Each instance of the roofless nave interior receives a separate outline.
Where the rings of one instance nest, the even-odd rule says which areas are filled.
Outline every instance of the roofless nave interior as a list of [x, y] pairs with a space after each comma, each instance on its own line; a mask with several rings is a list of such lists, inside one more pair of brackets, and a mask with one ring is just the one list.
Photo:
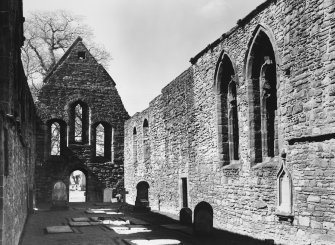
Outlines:
[[70, 189], [78, 192], [77, 200], [102, 201], [109, 187], [125, 194], [126, 201], [140, 209], [153, 209], [176, 214], [180, 212], [191, 217], [196, 231], [208, 231], [213, 227], [262, 239], [272, 239], [277, 243], [315, 244], [319, 243], [330, 244], [334, 238], [334, 174], [334, 116], [334, 16], [335, 2], [326, 0], [306, 1], [266, 1], [219, 38], [191, 59], [191, 66], [163, 89], [161, 94], [151, 101], [148, 108], [130, 118], [123, 105], [112, 79], [102, 66], [97, 64], [79, 37], [45, 79], [45, 85], [39, 95], [39, 103], [34, 105], [25, 78], [20, 59], [20, 48], [24, 39], [22, 33], [22, 2], [9, 0], [0, 3], [1, 9], [10, 14], [6, 21], [1, 21], [1, 95], [1, 134], [1, 191], [2, 244], [18, 244], [26, 219], [35, 202], [48, 201], [56, 205], [68, 205]]

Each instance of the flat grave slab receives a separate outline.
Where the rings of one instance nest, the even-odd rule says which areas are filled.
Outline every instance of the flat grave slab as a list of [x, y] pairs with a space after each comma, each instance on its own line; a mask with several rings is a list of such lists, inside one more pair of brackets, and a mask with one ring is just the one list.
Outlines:
[[86, 222], [90, 221], [90, 218], [88, 217], [80, 217], [76, 218], [72, 218], [72, 221], [77, 222]]
[[171, 245], [182, 244], [179, 240], [171, 239], [153, 239], [149, 240], [143, 239], [123, 239], [130, 245]]
[[46, 230], [48, 234], [64, 233], [73, 233], [73, 230], [68, 226], [48, 226], [50, 227], [46, 227]]
[[90, 226], [91, 225], [90, 222], [74, 222], [70, 221], [69, 224], [71, 226]]
[[90, 221], [89, 224], [93, 226], [97, 225], [101, 225], [103, 223], [100, 221], [92, 221], [94, 222]]
[[147, 222], [136, 218], [125, 216], [127, 217], [122, 217], [123, 220], [129, 220], [130, 223], [136, 225], [149, 225], [151, 224]]
[[90, 208], [85, 211], [85, 212], [89, 214], [106, 214], [108, 212], [111, 214], [120, 214], [118, 213], [117, 213], [117, 209], [104, 208], [96, 209], [92, 209]]
[[145, 228], [140, 228], [142, 229], [136, 228], [131, 228], [123, 226], [118, 227], [114, 226], [108, 226], [107, 225], [108, 229], [112, 230], [118, 234], [124, 235], [140, 233], [146, 232], [150, 232], [152, 231]]

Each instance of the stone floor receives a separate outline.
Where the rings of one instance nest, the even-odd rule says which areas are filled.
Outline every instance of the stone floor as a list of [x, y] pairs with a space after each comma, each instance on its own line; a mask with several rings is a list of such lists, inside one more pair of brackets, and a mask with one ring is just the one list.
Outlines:
[[[176, 219], [178, 217], [168, 216], [155, 212], [134, 212], [132, 206], [126, 206], [121, 209], [122, 214], [117, 214], [112, 210], [117, 210], [120, 204], [116, 203], [107, 206], [90, 203], [71, 203], [69, 210], [50, 210], [49, 205], [40, 205], [37, 211], [29, 216], [20, 244], [23, 245], [107, 245], [131, 245], [136, 244], [157, 245], [178, 244], [177, 241], [184, 245], [249, 244], [268, 244], [263, 241], [255, 240], [248, 237], [238, 235], [218, 230], [214, 230], [210, 236], [196, 236], [192, 231], [192, 227], [181, 226]], [[51, 232], [55, 232], [59, 229], [51, 226], [62, 226], [63, 233], [49, 233], [47, 231], [47, 226]], [[70, 226], [73, 232], [68, 233], [66, 226]], [[104, 212], [95, 209], [112, 209]], [[115, 226], [115, 222], [122, 224]]]

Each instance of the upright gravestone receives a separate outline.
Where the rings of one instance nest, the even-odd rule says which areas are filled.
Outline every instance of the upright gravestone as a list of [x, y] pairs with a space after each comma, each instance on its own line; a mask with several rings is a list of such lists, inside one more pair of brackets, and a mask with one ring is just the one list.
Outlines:
[[180, 223], [183, 224], [188, 225], [192, 224], [192, 210], [189, 208], [188, 208], [185, 207], [180, 210]]
[[68, 201], [67, 196], [66, 185], [61, 181], [57, 181], [59, 182], [56, 182], [53, 188], [52, 195], [52, 208], [55, 209], [64, 209], [68, 208]]
[[200, 208], [197, 210], [195, 210], [194, 221], [194, 226], [193, 226], [195, 234], [202, 235], [206, 235], [210, 234], [213, 228], [213, 215], [212, 210], [210, 210], [206, 208]]
[[103, 202], [111, 202], [113, 197], [113, 189], [111, 188], [105, 188], [104, 191]]

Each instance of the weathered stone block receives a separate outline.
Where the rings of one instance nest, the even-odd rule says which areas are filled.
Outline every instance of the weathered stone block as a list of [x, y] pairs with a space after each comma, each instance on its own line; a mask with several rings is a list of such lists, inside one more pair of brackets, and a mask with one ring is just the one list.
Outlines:
[[320, 196], [318, 196], [310, 195], [309, 197], [308, 195], [307, 202], [316, 202], [316, 203], [320, 202], [321, 199]]
[[304, 226], [310, 226], [310, 217], [306, 217], [300, 216], [298, 217], [299, 221], [299, 225]]

